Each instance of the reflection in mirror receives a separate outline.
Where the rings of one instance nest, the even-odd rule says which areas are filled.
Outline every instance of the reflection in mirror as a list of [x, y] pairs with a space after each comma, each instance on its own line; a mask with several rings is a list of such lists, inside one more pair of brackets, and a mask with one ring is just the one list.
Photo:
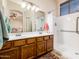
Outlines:
[[23, 25], [24, 29], [24, 32], [32, 32], [39, 31], [43, 31], [43, 25], [45, 22], [45, 16], [44, 12], [40, 11], [36, 12], [34, 12], [30, 10], [26, 10], [24, 13], [24, 22], [23, 20], [24, 27]]
[[11, 27], [11, 33], [14, 33], [23, 32], [23, 28], [21, 27], [23, 27], [22, 23], [23, 25], [23, 16], [22, 9], [20, 5], [21, 4], [18, 4], [10, 0], [7, 0], [7, 3], [9, 15], [9, 19]]
[[44, 12], [40, 11], [35, 14], [37, 20], [36, 21], [36, 31], [43, 31], [43, 29], [44, 31], [43, 26], [45, 22], [45, 16]]
[[32, 32], [32, 22], [33, 18], [32, 20], [33, 12], [31, 10], [27, 10], [26, 7], [23, 12], [23, 31], [26, 32]]
[[[7, 4], [9, 16], [8, 15], [9, 20], [8, 18], [9, 22], [8, 24], [10, 25], [9, 32], [10, 33], [17, 33], [26, 32], [30, 32], [43, 31], [43, 29], [44, 31], [43, 26], [45, 22], [45, 13], [41, 11], [39, 11], [35, 12], [33, 9], [33, 8], [28, 9], [27, 7], [29, 6], [25, 6], [23, 9], [21, 5], [23, 3], [18, 3], [13, 0], [7, 0]], [[33, 7], [33, 6], [32, 5], [32, 7]]]

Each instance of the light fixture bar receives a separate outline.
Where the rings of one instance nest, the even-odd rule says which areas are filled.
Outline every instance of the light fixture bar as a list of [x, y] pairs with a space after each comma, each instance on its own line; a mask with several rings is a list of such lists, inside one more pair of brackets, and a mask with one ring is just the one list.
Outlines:
[[23, 1], [28, 3], [32, 5], [35, 5], [36, 7], [40, 7], [39, 6], [31, 2], [24, 0]]
[[27, 7], [28, 11], [30, 9], [33, 11], [38, 12], [40, 10], [39, 6], [31, 2], [24, 0], [22, 1], [28, 3]]

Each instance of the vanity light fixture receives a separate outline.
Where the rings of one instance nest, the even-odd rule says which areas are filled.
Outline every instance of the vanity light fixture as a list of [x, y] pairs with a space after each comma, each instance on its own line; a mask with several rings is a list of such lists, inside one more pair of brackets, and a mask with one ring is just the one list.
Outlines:
[[26, 6], [28, 11], [29, 10], [31, 9], [31, 5], [29, 4]]
[[25, 8], [26, 6], [27, 10], [30, 10], [31, 8], [31, 10], [36, 12], [40, 11], [40, 8], [35, 4], [34, 4], [31, 2], [24, 0], [22, 1], [25, 3], [22, 3], [22, 8]]
[[21, 7], [24, 8], [26, 7], [26, 3], [24, 2], [22, 2]]
[[41, 11], [39, 10], [41, 9], [37, 7], [35, 10], [35, 12]]
[[34, 7], [33, 5], [31, 10], [34, 11], [36, 8], [35, 4]]

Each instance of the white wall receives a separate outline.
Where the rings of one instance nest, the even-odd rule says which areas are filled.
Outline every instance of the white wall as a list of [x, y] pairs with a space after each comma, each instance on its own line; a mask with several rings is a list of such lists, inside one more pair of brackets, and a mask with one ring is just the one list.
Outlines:
[[59, 0], [59, 4], [63, 3], [69, 0]]
[[[56, 0], [27, 0], [25, 1], [31, 2], [39, 6], [41, 10], [42, 9], [44, 12], [48, 13], [47, 12], [51, 11], [55, 12], [53, 13], [56, 14], [56, 6], [57, 8], [56, 4]], [[11, 0], [19, 4], [23, 3], [22, 2], [22, 0], [17, 1], [19, 0]], [[6, 0], [1, 0], [4, 1], [8, 1]]]
[[2, 4], [2, 0], [0, 0], [0, 8]]
[[55, 7], [56, 9], [55, 5], [56, 6], [55, 2], [56, 4], [55, 0], [25, 0], [28, 1], [35, 3], [37, 5], [43, 10], [47, 12], [53, 10]]
[[21, 12], [23, 11], [23, 10], [20, 5], [12, 1], [8, 0], [7, 1], [7, 6], [9, 10], [17, 10]]
[[[41, 9], [46, 12], [48, 12], [52, 10], [52, 12], [54, 8], [55, 10], [56, 6], [56, 0], [27, 0], [25, 1], [31, 2], [39, 6], [40, 8]], [[17, 1], [19, 0], [12, 0], [18, 3], [22, 3], [22, 0]]]

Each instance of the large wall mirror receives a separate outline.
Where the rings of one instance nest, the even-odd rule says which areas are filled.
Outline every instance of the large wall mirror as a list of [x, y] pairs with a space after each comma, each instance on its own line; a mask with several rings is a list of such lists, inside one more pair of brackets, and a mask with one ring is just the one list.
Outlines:
[[16, 2], [9, 0], [7, 0], [7, 6], [9, 15], [8, 16], [9, 19], [7, 20], [9, 20], [11, 29], [10, 30], [11, 33], [23, 32], [23, 11], [19, 3], [18, 5]]
[[8, 25], [11, 25], [8, 27], [10, 27], [8, 32], [11, 33], [17, 33], [26, 32], [30, 32], [43, 31], [43, 29], [44, 31], [43, 26], [45, 22], [45, 13], [42, 11], [40, 11], [36, 12], [30, 9], [28, 11], [27, 7], [23, 8], [21, 7], [21, 3], [17, 2], [14, 0], [7, 0], [7, 6], [8, 12], [8, 16], [9, 20], [8, 18], [9, 22]]

